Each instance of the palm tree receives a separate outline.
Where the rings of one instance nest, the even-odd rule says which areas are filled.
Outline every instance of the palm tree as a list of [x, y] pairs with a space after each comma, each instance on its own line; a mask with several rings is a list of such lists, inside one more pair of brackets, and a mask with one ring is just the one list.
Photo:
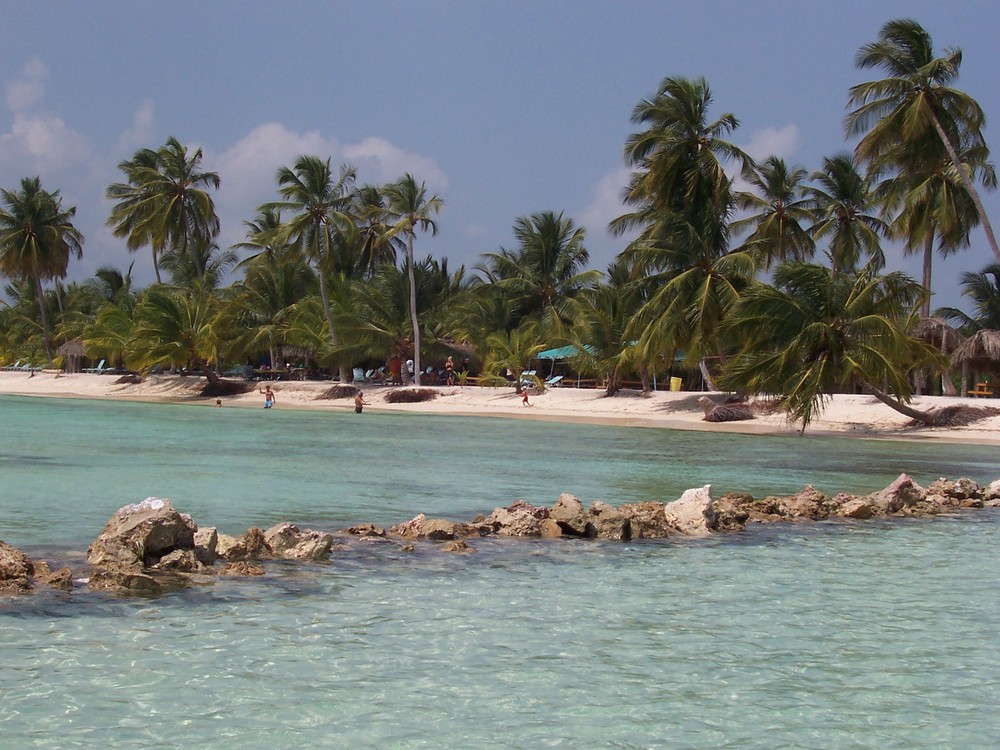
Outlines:
[[749, 216], [731, 223], [731, 231], [739, 232], [746, 228], [753, 230], [742, 246], [762, 258], [764, 267], [769, 269], [774, 262], [790, 259], [803, 260], [810, 259], [816, 247], [806, 227], [815, 219], [809, 203], [804, 196], [806, 170], [800, 167], [789, 169], [782, 158], [771, 156], [758, 166], [753, 166], [744, 176], [757, 192], [741, 192], [736, 195], [736, 208], [754, 212]]
[[310, 290], [315, 288], [315, 276], [311, 268], [297, 255], [285, 255], [263, 252], [255, 257], [247, 266], [245, 278], [231, 289], [230, 303], [234, 316], [239, 322], [238, 328], [247, 332], [246, 348], [259, 351], [263, 347], [267, 347], [272, 368], [283, 368], [283, 346], [289, 342], [289, 331], [292, 308], [309, 294]]
[[161, 258], [162, 265], [168, 272], [174, 285], [187, 288], [198, 285], [208, 290], [216, 290], [220, 288], [223, 278], [238, 264], [238, 256], [233, 249], [222, 250], [215, 240], [200, 238], [191, 241], [185, 255], [175, 251], [167, 251]]
[[[948, 158], [919, 158], [920, 152], [896, 159], [896, 163], [907, 164], [905, 168], [882, 183], [878, 190], [886, 196], [886, 212], [897, 212], [891, 226], [892, 235], [906, 241], [904, 247], [907, 254], [923, 252], [922, 280], [929, 293], [925, 299], [923, 313], [925, 317], [930, 315], [932, 272], [935, 243], [940, 256], [945, 257], [969, 246], [971, 230], [980, 224], [975, 205]], [[996, 177], [991, 165], [982, 161], [984, 155], [967, 148], [963, 154], [965, 162], [978, 161], [985, 184], [995, 184]]]
[[958, 323], [969, 332], [984, 330], [1000, 330], [1000, 264], [989, 265], [979, 272], [964, 272], [960, 280], [963, 287], [963, 295], [972, 299], [974, 307], [974, 315], [970, 316], [959, 309], [948, 307], [938, 309], [935, 314]]
[[624, 259], [650, 288], [647, 300], [634, 319], [630, 334], [638, 339], [640, 353], [648, 358], [654, 350], [674, 352], [683, 347], [689, 358], [698, 359], [713, 353], [725, 357], [719, 325], [742, 287], [755, 271], [753, 259], [745, 250], [729, 250], [730, 219], [735, 204], [731, 178], [726, 173], [726, 163], [735, 161], [746, 171], [751, 161], [747, 155], [724, 138], [739, 125], [730, 112], [710, 122], [708, 112], [713, 98], [705, 79], [666, 78], [652, 99], [641, 101], [633, 111], [632, 121], [647, 126], [644, 131], [631, 135], [625, 143], [625, 161], [635, 169], [625, 199], [635, 210], [612, 221], [611, 230], [619, 234], [629, 229], [640, 228], [639, 236], [626, 249]]
[[155, 152], [145, 149], [138, 151], [131, 161], [125, 161], [118, 165], [128, 178], [128, 183], [115, 183], [107, 189], [107, 197], [116, 201], [107, 223], [117, 237], [127, 237], [130, 251], [149, 244], [153, 250], [158, 283], [160, 279], [156, 261], [157, 254], [173, 248], [182, 258], [189, 256], [198, 278], [202, 278], [206, 272], [197, 253], [190, 253], [191, 242], [208, 243], [219, 234], [219, 222], [213, 201], [206, 188], [218, 189], [220, 182], [218, 173], [199, 171], [203, 153], [200, 148], [192, 154], [175, 137], [170, 137], [164, 145]]
[[606, 280], [587, 290], [583, 297], [583, 311], [578, 325], [574, 328], [570, 341], [579, 353], [572, 361], [574, 368], [582, 372], [590, 372], [603, 378], [606, 384], [606, 395], [614, 396], [621, 387], [624, 373], [637, 367], [643, 375], [643, 385], [647, 385], [648, 360], [640, 357], [637, 342], [629, 336], [629, 325], [645, 301], [644, 283], [633, 278], [631, 269], [620, 259], [609, 267]]
[[397, 181], [386, 186], [383, 192], [386, 202], [386, 217], [392, 226], [388, 236], [403, 234], [406, 238], [410, 309], [413, 337], [415, 372], [415, 385], [420, 386], [421, 361], [420, 356], [420, 327], [417, 312], [417, 292], [414, 274], [414, 264], [413, 243], [417, 227], [436, 235], [437, 227], [431, 216], [439, 212], [444, 201], [436, 195], [428, 198], [426, 188], [422, 181], [418, 186], [414, 177], [408, 173]]
[[522, 375], [539, 352], [545, 350], [545, 345], [540, 338], [537, 324], [531, 321], [510, 332], [498, 332], [490, 335], [487, 340], [488, 350], [483, 370], [498, 379], [498, 373], [509, 370], [513, 376], [516, 394], [522, 394]]
[[163, 285], [157, 285], [147, 289], [134, 310], [135, 320], [125, 362], [132, 369], [147, 371], [157, 366], [203, 369], [209, 381], [215, 383], [219, 380], [209, 364], [218, 358], [222, 336], [215, 323], [221, 308], [220, 298], [197, 287], [185, 290]]
[[738, 120], [729, 112], [712, 121], [708, 121], [708, 111], [712, 101], [711, 91], [705, 79], [665, 78], [653, 98], [641, 101], [633, 110], [631, 119], [634, 123], [647, 126], [645, 130], [629, 136], [625, 145], [625, 161], [635, 169], [626, 196], [626, 203], [639, 206], [651, 205], [659, 211], [695, 208], [712, 201], [729, 190], [731, 181], [725, 170], [724, 161], [736, 161], [745, 167], [750, 161], [748, 155], [724, 138], [738, 127]]
[[[333, 271], [333, 235], [338, 224], [350, 223], [351, 219], [346, 212], [350, 201], [350, 189], [356, 177], [355, 169], [347, 164], [342, 165], [338, 177], [334, 178], [329, 159], [323, 160], [315, 156], [304, 155], [299, 157], [292, 168], [283, 167], [278, 170], [279, 193], [285, 200], [261, 206], [261, 210], [290, 211], [293, 215], [284, 222], [275, 239], [280, 242], [295, 244], [316, 265], [321, 297], [331, 343], [335, 350], [339, 345], [337, 331], [334, 323], [328, 287], [328, 275]], [[349, 382], [351, 376], [345, 362], [339, 362], [341, 383]]]
[[758, 282], [747, 289], [733, 309], [727, 325], [742, 343], [741, 351], [726, 364], [719, 382], [750, 394], [781, 396], [790, 416], [801, 421], [803, 430], [831, 393], [861, 385], [867, 388], [882, 402], [912, 418], [929, 421], [932, 416], [905, 405], [911, 396], [910, 369], [928, 362], [941, 363], [941, 355], [910, 332], [919, 315], [913, 311], [924, 292], [921, 286], [900, 272], [881, 276], [871, 264], [855, 275], [836, 274], [829, 268], [814, 264], [789, 261], [776, 268], [773, 286]]
[[806, 187], [817, 220], [809, 229], [815, 240], [827, 239], [831, 269], [834, 274], [850, 274], [865, 261], [880, 268], [884, 266], [885, 259], [881, 249], [881, 240], [888, 232], [888, 224], [875, 213], [878, 203], [870, 178], [860, 172], [852, 155], [843, 153], [824, 158], [822, 170], [813, 173], [812, 178], [816, 184]]
[[994, 256], [1000, 263], [1000, 251], [993, 229], [974, 183], [977, 176], [975, 166], [963, 162], [960, 153], [967, 148], [986, 149], [982, 131], [986, 117], [976, 99], [950, 86], [958, 77], [963, 55], [960, 49], [946, 49], [944, 57], [935, 57], [931, 36], [915, 20], [901, 19], [887, 22], [880, 31], [878, 40], [861, 47], [854, 61], [860, 69], [879, 68], [890, 74], [886, 78], [856, 85], [850, 89], [850, 105], [856, 108], [847, 115], [846, 126], [850, 134], [865, 134], [856, 147], [858, 158], [877, 165], [888, 155], [921, 152], [925, 158], [935, 158], [929, 151], [929, 134], [935, 134], [975, 205]]
[[513, 230], [520, 246], [514, 251], [503, 250], [485, 255], [486, 262], [483, 272], [500, 288], [508, 292], [519, 308], [521, 319], [531, 316], [539, 322], [543, 336], [553, 339], [562, 337], [579, 316], [578, 299], [582, 290], [595, 283], [601, 272], [584, 269], [590, 258], [584, 244], [585, 230], [563, 215], [547, 211], [516, 219]]
[[83, 237], [72, 223], [76, 207], [63, 208], [59, 191], [49, 192], [41, 187], [40, 178], [22, 178], [19, 191], [1, 190], [0, 195], [3, 206], [0, 210], [0, 272], [9, 278], [32, 280], [38, 301], [40, 320], [48, 361], [52, 362], [53, 354], [52, 343], [46, 314], [42, 284], [43, 280], [65, 278], [70, 257], [81, 258]]

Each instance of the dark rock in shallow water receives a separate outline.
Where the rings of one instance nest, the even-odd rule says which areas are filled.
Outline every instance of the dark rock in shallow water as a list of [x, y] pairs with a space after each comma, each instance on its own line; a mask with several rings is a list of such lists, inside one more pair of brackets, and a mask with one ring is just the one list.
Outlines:
[[256, 527], [252, 527], [239, 537], [233, 537], [223, 534], [218, 535], [217, 550], [218, 556], [231, 562], [249, 560], [271, 559], [273, 552], [266, 539], [262, 530]]
[[589, 510], [588, 531], [593, 531], [592, 535], [599, 539], [618, 541], [628, 541], [631, 537], [631, 523], [628, 515], [607, 503], [601, 502], [593, 502]]
[[333, 536], [328, 533], [310, 530], [300, 531], [298, 527], [290, 523], [281, 523], [264, 532], [264, 538], [275, 556], [287, 559], [308, 559], [313, 560], [329, 558], [333, 542]]
[[227, 563], [220, 572], [221, 575], [243, 577], [258, 576], [262, 576], [266, 574], [265, 570], [260, 564], [244, 560]]
[[163, 556], [177, 549], [193, 549], [196, 526], [190, 518], [176, 511], [167, 499], [148, 498], [139, 503], [122, 507], [112, 517], [101, 534], [88, 549], [88, 562], [92, 565], [153, 565]]
[[899, 476], [892, 484], [880, 491], [869, 495], [864, 498], [870, 505], [874, 515], [888, 515], [896, 513], [906, 508], [910, 508], [922, 505], [927, 496], [927, 491], [905, 473]]
[[645, 501], [647, 502], [625, 504], [619, 507], [619, 511], [629, 519], [630, 539], [660, 539], [679, 532], [667, 522], [664, 511], [665, 507], [663, 503], [655, 501]]
[[583, 505], [577, 497], [567, 493], [562, 493], [550, 511], [548, 517], [556, 522], [564, 533], [576, 536], [587, 536], [589, 521]]
[[20, 550], [0, 540], [0, 594], [25, 593], [33, 589], [32, 578], [34, 571], [34, 566], [26, 554]]

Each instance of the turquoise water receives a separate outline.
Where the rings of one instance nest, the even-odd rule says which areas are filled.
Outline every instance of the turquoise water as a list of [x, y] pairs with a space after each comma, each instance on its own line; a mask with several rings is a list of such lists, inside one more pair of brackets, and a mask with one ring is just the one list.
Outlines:
[[[1000, 733], [1000, 585], [1000, 512], [988, 510], [931, 520], [774, 526], [708, 540], [626, 543], [476, 540], [476, 554], [460, 557], [420, 548], [415, 555], [364, 547], [315, 565], [273, 564], [263, 579], [225, 581], [145, 601], [58, 592], [0, 602], [0, 748], [72, 748], [356, 748], [891, 748], [992, 747]], [[687, 488], [711, 482], [715, 491], [790, 492], [810, 482], [826, 492], [878, 490], [904, 469], [924, 484], [941, 475], [988, 481], [1000, 475], [995, 448], [809, 438], [777, 438], [371, 413], [364, 415], [0, 398], [0, 539], [32, 551], [75, 559], [118, 506], [151, 495], [168, 497], [200, 523], [234, 533], [282, 520], [328, 529], [359, 521], [395, 523], [419, 512], [463, 520], [519, 497], [550, 505], [561, 491], [616, 503], [652, 498], [671, 501]]]

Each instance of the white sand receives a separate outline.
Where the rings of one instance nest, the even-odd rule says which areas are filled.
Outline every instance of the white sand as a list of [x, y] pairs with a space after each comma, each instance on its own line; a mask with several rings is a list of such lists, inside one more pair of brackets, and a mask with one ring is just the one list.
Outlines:
[[[365, 398], [371, 405], [366, 410], [390, 410], [453, 415], [483, 416], [745, 433], [792, 433], [799, 429], [778, 414], [747, 421], [716, 424], [704, 422], [697, 392], [656, 392], [647, 397], [630, 390], [609, 398], [600, 390], [565, 387], [529, 394], [531, 406], [525, 407], [512, 388], [435, 387], [439, 395], [432, 401], [413, 404], [386, 404], [387, 387], [365, 386]], [[48, 397], [117, 399], [140, 401], [177, 401], [215, 407], [215, 399], [197, 395], [207, 382], [204, 378], [156, 375], [139, 384], [119, 384], [115, 375], [38, 373], [0, 372], [0, 389], [3, 394]], [[837, 395], [828, 401], [825, 408], [807, 429], [807, 434], [835, 434], [854, 437], [900, 439], [927, 439], [1000, 445], [1000, 415], [960, 428], [907, 428], [908, 419], [869, 396]], [[277, 382], [272, 383], [278, 409], [353, 410], [353, 400], [317, 400], [332, 384], [328, 382]], [[967, 399], [923, 396], [915, 398], [912, 405], [921, 410], [955, 403], [1000, 407], [1000, 399]], [[262, 408], [263, 397], [256, 391], [222, 399], [224, 407]]]

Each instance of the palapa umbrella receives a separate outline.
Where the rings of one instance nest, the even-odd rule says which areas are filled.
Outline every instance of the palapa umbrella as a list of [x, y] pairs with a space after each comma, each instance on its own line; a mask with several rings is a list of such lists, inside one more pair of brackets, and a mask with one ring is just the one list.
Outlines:
[[81, 366], [84, 355], [84, 347], [81, 339], [72, 339], [59, 346], [56, 353], [67, 358], [64, 369], [67, 373], [76, 373], [81, 371]]

